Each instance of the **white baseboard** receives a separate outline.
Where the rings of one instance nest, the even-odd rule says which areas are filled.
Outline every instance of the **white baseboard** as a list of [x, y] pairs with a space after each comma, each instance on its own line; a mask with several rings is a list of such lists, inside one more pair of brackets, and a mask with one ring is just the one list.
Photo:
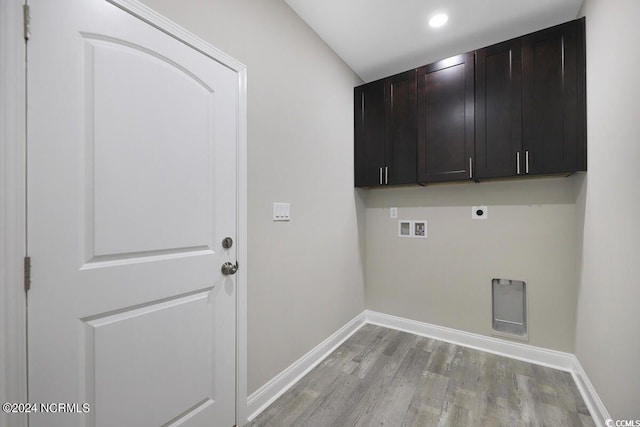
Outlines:
[[407, 319], [368, 310], [365, 310], [366, 322], [427, 337], [484, 351], [531, 363], [569, 372], [574, 368], [574, 358], [572, 354], [505, 340], [426, 323]]
[[606, 427], [604, 423], [610, 417], [604, 405], [575, 355], [567, 353], [458, 330], [399, 317], [373, 311], [365, 310], [320, 344], [249, 396], [247, 406], [250, 415], [248, 421], [252, 420], [352, 335], [366, 323], [377, 325], [439, 340], [535, 364], [565, 371], [571, 373], [596, 425], [600, 427]]
[[603, 427], [606, 426], [605, 422], [612, 418], [603, 403], [581, 364], [574, 354], [574, 367], [572, 374], [578, 388], [591, 414], [595, 424], [599, 427]]
[[365, 311], [357, 316], [321, 343], [299, 359], [279, 374], [250, 395], [247, 400], [247, 412], [249, 416], [247, 421], [251, 421], [279, 397], [283, 394], [305, 375], [315, 367], [339, 346], [365, 324]]
[[364, 310], [366, 323], [374, 324], [423, 336], [515, 359], [564, 371], [571, 373], [593, 419], [597, 427], [605, 427], [605, 421], [611, 418], [603, 403], [578, 360], [574, 354], [557, 351], [462, 331], [398, 317], [368, 310]]

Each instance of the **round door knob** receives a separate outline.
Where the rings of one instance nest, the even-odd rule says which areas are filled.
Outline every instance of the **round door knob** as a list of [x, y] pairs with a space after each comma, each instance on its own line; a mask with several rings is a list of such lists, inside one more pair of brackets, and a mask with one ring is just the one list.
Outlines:
[[223, 275], [232, 275], [236, 273], [238, 269], [238, 263], [233, 264], [230, 262], [226, 262], [221, 266], [221, 271]]

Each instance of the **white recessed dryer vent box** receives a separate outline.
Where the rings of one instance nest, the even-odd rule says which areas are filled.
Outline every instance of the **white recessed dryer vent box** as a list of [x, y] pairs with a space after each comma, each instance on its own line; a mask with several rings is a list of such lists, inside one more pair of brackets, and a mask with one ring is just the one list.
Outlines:
[[499, 278], [494, 278], [491, 283], [492, 303], [492, 335], [507, 337], [526, 341], [528, 340], [527, 315], [527, 300], [526, 283], [520, 280], [516, 280]]

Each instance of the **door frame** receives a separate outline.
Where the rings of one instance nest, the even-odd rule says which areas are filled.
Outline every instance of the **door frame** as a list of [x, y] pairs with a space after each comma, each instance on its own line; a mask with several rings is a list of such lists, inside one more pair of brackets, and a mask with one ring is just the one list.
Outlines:
[[[0, 193], [0, 251], [0, 334], [0, 359], [5, 361], [0, 367], [0, 402], [27, 402], [26, 295], [24, 291], [23, 260], [26, 253], [26, 208], [25, 204], [26, 172], [26, 139], [25, 46], [23, 30], [23, 0], [8, 0], [0, 3], [0, 51], [2, 55], [0, 62], [0, 108]], [[26, 415], [10, 415], [0, 412], [0, 425], [20, 427], [28, 425]]]
[[[26, 238], [26, 65], [25, 57], [26, 51], [23, 29], [23, 6], [26, 0], [9, 0], [0, 3], [0, 51], [3, 55], [0, 65], [0, 104], [0, 159], [5, 159], [0, 168], [0, 236], [5, 236], [0, 245], [0, 340], [0, 355], [6, 362], [0, 366], [0, 401], [27, 402], [27, 336], [26, 297], [23, 280], [24, 276], [23, 259], [27, 253]], [[136, 0], [104, 0], [122, 9], [234, 71], [238, 75], [237, 178], [237, 259], [241, 268], [236, 277], [236, 423], [241, 425], [247, 421], [247, 188], [247, 73], [246, 66]], [[10, 427], [27, 426], [26, 415], [17, 416], [0, 413], [0, 423]]]

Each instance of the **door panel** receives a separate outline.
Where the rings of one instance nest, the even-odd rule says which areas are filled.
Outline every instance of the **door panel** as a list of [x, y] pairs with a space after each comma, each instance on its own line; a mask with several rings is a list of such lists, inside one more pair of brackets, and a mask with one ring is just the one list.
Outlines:
[[584, 70], [584, 20], [577, 20], [549, 29], [540, 31], [523, 37], [523, 144], [528, 162], [527, 173], [538, 174], [567, 173], [586, 168], [585, 139], [584, 72], [578, 70]]
[[236, 295], [235, 276], [223, 276], [219, 268], [225, 261], [236, 262], [236, 246], [225, 250], [220, 243], [225, 236], [236, 240], [236, 209], [237, 73], [104, 0], [30, 0], [33, 32], [28, 51], [28, 243], [32, 264], [32, 287], [29, 293], [29, 401], [91, 404], [89, 413], [30, 414], [30, 426], [197, 425], [232, 426], [235, 422], [235, 371]]
[[519, 154], [522, 149], [522, 74], [521, 43], [519, 38], [476, 51], [476, 134], [475, 145], [476, 157], [476, 178], [508, 177], [523, 173], [523, 153]]
[[[86, 104], [92, 106], [86, 117], [88, 151], [92, 153], [87, 165], [87, 199], [92, 201], [94, 213], [87, 221], [93, 228], [86, 231], [94, 236], [94, 256], [121, 256], [125, 254], [164, 250], [182, 250], [186, 248], [212, 248], [213, 160], [212, 136], [215, 96], [214, 89], [187, 70], [165, 57], [119, 40], [103, 40], [84, 37], [86, 41], [84, 71]], [[162, 192], [148, 194], [160, 182]], [[122, 108], [122, 105], [135, 106], [142, 104], [143, 108]]]
[[[84, 319], [86, 359], [85, 381], [90, 401], [100, 397], [100, 411], [96, 411], [94, 420], [96, 426], [131, 425], [160, 425], [177, 417], [188, 409], [199, 412], [212, 405], [217, 400], [211, 382], [214, 364], [212, 323], [214, 318], [211, 305], [207, 301], [211, 290], [207, 289], [194, 294], [151, 303], [146, 305]], [[158, 330], [173, 330], [171, 334], [158, 336]], [[141, 396], [156, 396], [151, 399], [140, 399]]]
[[381, 173], [385, 165], [385, 99], [384, 82], [382, 80], [354, 88], [355, 118], [355, 132], [356, 186], [361, 187], [378, 186], [384, 183]]
[[386, 182], [390, 184], [408, 184], [417, 182], [417, 172], [416, 161], [417, 149], [416, 132], [417, 104], [416, 71], [412, 70], [386, 79], [386, 103], [387, 109], [386, 116], [387, 120], [386, 129], [388, 133], [386, 143], [386, 159], [385, 166], [389, 168], [384, 172], [388, 174]]
[[530, 168], [533, 174], [537, 169], [541, 172], [550, 171], [556, 169], [563, 170], [565, 142], [563, 100], [564, 96], [563, 77], [563, 63], [564, 51], [562, 35], [555, 37], [545, 38], [526, 45], [526, 59], [528, 64], [525, 83], [529, 95], [527, 100], [531, 103], [532, 108], [528, 110], [527, 120], [532, 122], [532, 130], [531, 137], [526, 140], [526, 146], [530, 153], [530, 166], [536, 164], [537, 160], [544, 161], [545, 167], [540, 163], [539, 167]]
[[418, 69], [418, 179], [422, 182], [463, 180], [471, 178], [474, 140], [474, 60], [473, 53], [467, 53], [431, 64]]

